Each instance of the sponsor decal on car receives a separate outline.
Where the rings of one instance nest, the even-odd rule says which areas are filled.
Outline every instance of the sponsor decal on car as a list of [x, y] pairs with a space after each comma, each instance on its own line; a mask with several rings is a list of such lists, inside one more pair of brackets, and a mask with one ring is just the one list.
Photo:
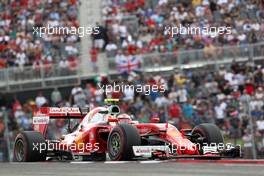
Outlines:
[[166, 153], [168, 152], [169, 154], [170, 150], [168, 146], [133, 146], [133, 151], [135, 156], [138, 156], [151, 157], [153, 152], [158, 151], [165, 151]]
[[68, 113], [80, 113], [80, 112], [79, 108], [64, 107], [63, 108], [51, 107], [53, 108], [49, 108], [49, 113], [53, 114]]
[[216, 146], [203, 146], [203, 152], [204, 154], [213, 153], [218, 153], [218, 147]]
[[49, 123], [49, 116], [36, 116], [34, 117], [33, 118], [33, 123], [34, 125], [47, 124]]

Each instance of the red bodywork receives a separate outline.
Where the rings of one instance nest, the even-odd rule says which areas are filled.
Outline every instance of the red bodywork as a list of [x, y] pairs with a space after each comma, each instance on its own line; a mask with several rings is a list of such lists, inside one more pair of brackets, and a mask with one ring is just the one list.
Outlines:
[[[178, 130], [175, 126], [169, 124], [163, 123], [139, 123], [128, 118], [114, 118], [108, 114], [102, 115], [98, 112], [104, 110], [108, 107], [99, 107], [92, 110], [86, 114], [82, 114], [78, 108], [42, 108], [37, 112], [33, 118], [33, 127], [35, 131], [40, 131], [46, 138], [46, 133], [49, 119], [72, 118], [76, 118], [80, 119], [80, 123], [76, 130], [71, 133], [67, 134], [57, 141], [56, 149], [59, 150], [71, 151], [75, 155], [88, 155], [95, 152], [100, 153], [107, 152], [107, 142], [108, 136], [112, 129], [119, 123], [128, 123], [134, 125], [138, 130], [141, 136], [154, 135], [169, 144], [177, 147], [177, 155], [200, 155], [200, 154], [195, 144], [185, 137], [183, 133]], [[101, 117], [105, 116], [108, 119], [104, 121], [96, 121], [96, 118]], [[86, 145], [85, 147], [82, 145]]]

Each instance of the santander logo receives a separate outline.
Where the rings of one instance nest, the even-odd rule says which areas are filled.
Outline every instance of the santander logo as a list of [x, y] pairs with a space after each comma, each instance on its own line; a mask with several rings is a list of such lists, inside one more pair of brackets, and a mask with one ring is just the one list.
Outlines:
[[57, 114], [60, 113], [80, 113], [80, 112], [79, 108], [75, 108], [67, 107], [59, 108], [53, 107], [55, 108], [49, 108], [49, 113]]

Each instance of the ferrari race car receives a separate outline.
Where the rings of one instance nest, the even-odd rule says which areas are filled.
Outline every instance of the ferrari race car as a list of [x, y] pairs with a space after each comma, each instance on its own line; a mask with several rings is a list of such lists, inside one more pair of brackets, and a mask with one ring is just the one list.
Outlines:
[[[218, 127], [213, 124], [206, 123], [198, 125], [192, 129], [184, 129], [179, 131], [175, 126], [167, 123], [159, 123], [159, 118], [152, 118], [150, 123], [140, 123], [131, 119], [130, 115], [121, 113], [116, 99], [107, 99], [105, 107], [97, 107], [91, 110], [78, 108], [66, 108], [48, 107], [42, 108], [33, 116], [33, 127], [34, 131], [24, 131], [18, 134], [15, 140], [14, 151], [14, 161], [19, 162], [27, 162], [51, 160], [76, 160], [85, 161], [89, 160], [98, 161], [105, 161], [107, 153], [110, 159], [114, 161], [129, 160], [136, 160], [140, 158], [155, 159], [188, 158], [207, 158], [236, 157], [240, 156], [240, 147], [225, 144], [223, 137]], [[48, 139], [46, 132], [47, 132], [49, 121], [52, 119], [70, 119], [79, 119], [78, 123], [74, 126], [68, 125], [66, 134], [55, 140]]]

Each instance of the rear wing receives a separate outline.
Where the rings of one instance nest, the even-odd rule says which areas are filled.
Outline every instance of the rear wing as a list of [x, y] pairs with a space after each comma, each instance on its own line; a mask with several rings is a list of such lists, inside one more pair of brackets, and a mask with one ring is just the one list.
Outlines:
[[88, 113], [89, 109], [87, 108], [80, 108], [64, 107], [60, 108], [56, 107], [41, 107], [38, 112], [34, 114], [33, 119], [33, 127], [34, 131], [37, 131], [41, 133], [45, 136], [45, 135], [50, 119], [81, 119]]
[[71, 118], [70, 119], [78, 118], [77, 119], [81, 118], [89, 112], [83, 112], [85, 111], [81, 108], [63, 107], [64, 108], [52, 107], [41, 107], [38, 113], [43, 114], [44, 114], [50, 118], [53, 119], [51, 118], [57, 119], [62, 118], [67, 119]]

